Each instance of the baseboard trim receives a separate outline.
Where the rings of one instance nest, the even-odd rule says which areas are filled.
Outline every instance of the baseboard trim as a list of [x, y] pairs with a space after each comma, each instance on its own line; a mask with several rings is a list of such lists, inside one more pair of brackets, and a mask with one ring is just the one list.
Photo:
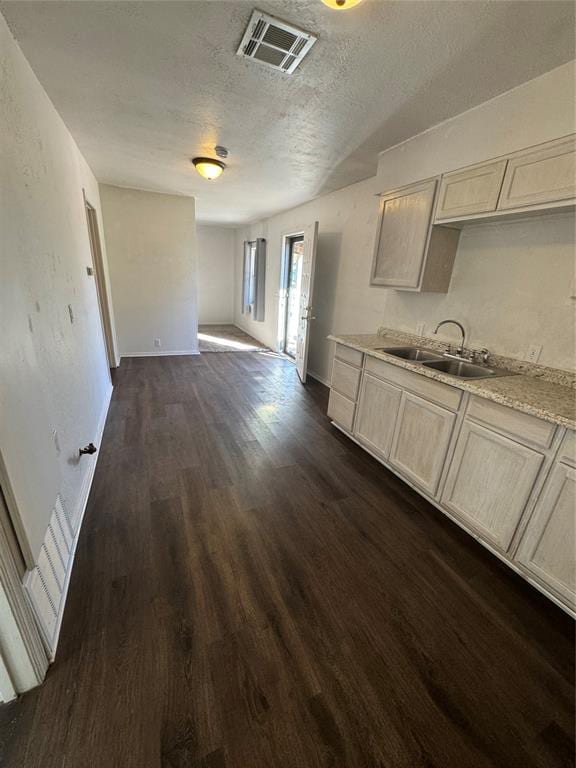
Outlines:
[[271, 347], [258, 336], [250, 329], [248, 329], [242, 326], [234, 320], [231, 324], [257, 341], [264, 347], [269, 350], [273, 352], [278, 352], [277, 347]]
[[221, 320], [223, 321], [198, 322], [198, 326], [212, 326], [229, 325], [233, 326], [238, 327], [233, 320]]
[[307, 375], [311, 377], [327, 387], [330, 387], [330, 382], [325, 379], [318, 374], [308, 369], [307, 374]]
[[[63, 506], [56, 504], [36, 566], [26, 574], [24, 583], [25, 589], [37, 619], [50, 662], [54, 661], [57, 649], [64, 610], [79, 537], [100, 452], [96, 453], [84, 478], [76, 507], [68, 516]], [[94, 438], [94, 442], [100, 446], [109, 410], [113, 390], [111, 386], [104, 402]]]
[[191, 356], [200, 354], [200, 350], [178, 350], [174, 351], [145, 352], [138, 353], [122, 354], [120, 358], [156, 357], [171, 356]]
[[84, 480], [75, 518], [77, 522], [64, 584], [54, 637], [50, 660], [53, 661], [56, 653], [69, 585], [75, 557], [77, 545], [83, 522], [97, 464], [99, 459], [102, 439], [108, 415], [114, 387], [111, 386], [103, 407], [97, 428], [95, 439], [99, 449]]

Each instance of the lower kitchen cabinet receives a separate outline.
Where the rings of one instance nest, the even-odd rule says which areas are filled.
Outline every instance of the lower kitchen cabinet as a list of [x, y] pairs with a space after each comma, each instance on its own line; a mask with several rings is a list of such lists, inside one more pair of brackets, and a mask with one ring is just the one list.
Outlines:
[[362, 381], [354, 432], [356, 438], [367, 447], [384, 458], [388, 457], [391, 445], [402, 394], [402, 390], [365, 372]]
[[576, 469], [558, 461], [553, 469], [542, 492], [519, 546], [515, 559], [531, 575], [572, 607], [576, 609], [576, 561], [575, 557], [576, 535]]
[[509, 547], [518, 524], [522, 516], [544, 459], [542, 454], [490, 429], [465, 419], [458, 440], [442, 496], [442, 505], [456, 517], [486, 540], [505, 552]]
[[337, 344], [328, 411], [331, 419], [383, 464], [406, 480], [441, 510], [452, 517], [514, 569], [572, 613], [576, 615], [576, 433], [533, 415], [505, 406], [391, 363], [382, 358]]
[[433, 497], [436, 493], [446, 458], [455, 421], [457, 415], [412, 393], [403, 393], [389, 460], [389, 464]]

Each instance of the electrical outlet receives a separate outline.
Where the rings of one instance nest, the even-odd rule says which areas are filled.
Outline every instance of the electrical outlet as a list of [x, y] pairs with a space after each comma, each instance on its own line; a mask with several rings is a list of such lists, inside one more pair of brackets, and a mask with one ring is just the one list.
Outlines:
[[526, 359], [529, 362], [535, 363], [539, 360], [542, 350], [542, 346], [534, 344], [528, 347]]
[[155, 338], [154, 341], [154, 347], [159, 348], [161, 347], [161, 341], [159, 338]]
[[417, 335], [421, 337], [424, 336], [424, 330], [425, 326], [423, 322], [419, 322], [416, 327], [416, 331]]

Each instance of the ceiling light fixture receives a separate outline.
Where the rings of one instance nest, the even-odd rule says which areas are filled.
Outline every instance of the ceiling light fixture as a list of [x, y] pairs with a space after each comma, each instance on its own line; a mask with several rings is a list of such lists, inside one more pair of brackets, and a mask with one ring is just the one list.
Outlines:
[[225, 163], [215, 159], [204, 157], [196, 157], [191, 161], [199, 174], [204, 178], [208, 180], [215, 180], [220, 176], [226, 167]]
[[363, 0], [321, 0], [325, 5], [333, 9], [338, 10], [346, 10], [355, 6], [359, 4]]

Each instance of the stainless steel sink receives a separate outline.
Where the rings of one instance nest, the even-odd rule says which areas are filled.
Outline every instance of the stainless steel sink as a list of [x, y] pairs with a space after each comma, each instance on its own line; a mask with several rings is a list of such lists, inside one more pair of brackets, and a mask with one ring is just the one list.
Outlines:
[[442, 361], [443, 359], [441, 354], [434, 353], [428, 350], [414, 347], [409, 347], [401, 348], [382, 348], [379, 350], [389, 354], [404, 359], [418, 362], [431, 361]]
[[463, 361], [448, 359], [440, 359], [435, 361], [424, 362], [423, 365], [428, 368], [440, 371], [459, 378], [468, 378], [475, 379], [514, 375], [512, 372], [502, 369], [493, 368], [477, 365]]

